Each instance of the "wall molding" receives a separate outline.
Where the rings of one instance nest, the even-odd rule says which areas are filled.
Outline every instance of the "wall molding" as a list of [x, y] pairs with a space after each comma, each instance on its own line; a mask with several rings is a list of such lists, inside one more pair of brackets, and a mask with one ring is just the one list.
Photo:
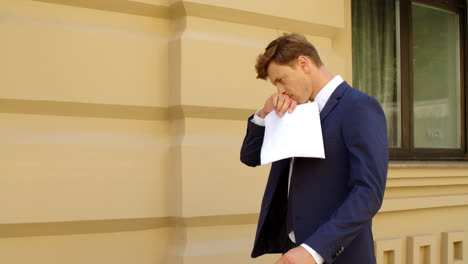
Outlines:
[[406, 178], [389, 178], [387, 181], [387, 188], [392, 187], [392, 188], [405, 187], [417, 187], [440, 186], [445, 186], [464, 185], [468, 185], [468, 176], [441, 176], [439, 177], [435, 177], [413, 178], [410, 177]]
[[390, 198], [384, 199], [382, 207], [379, 212], [392, 212], [399, 211], [414, 210], [434, 208], [448, 207], [459, 206], [464, 206], [468, 205], [468, 194], [460, 194], [456, 195], [440, 195], [428, 196], [406, 197], [400, 197]]
[[186, 1], [172, 1], [173, 3], [169, 5], [164, 5], [145, 3], [140, 1], [118, 0], [95, 0], [91, 1], [79, 0], [34, 0], [39, 2], [64, 5], [76, 7], [115, 12], [156, 18], [173, 19], [190, 16], [216, 20], [221, 21], [274, 29], [279, 30], [309, 34], [328, 38], [332, 38], [344, 28], [337, 27], [316, 23], [286, 18], [279, 16], [263, 14], [244, 10]]
[[20, 114], [41, 115], [76, 117], [110, 118], [120, 119], [143, 120], [167, 120], [169, 115], [168, 108], [164, 107], [136, 106], [128, 105], [106, 104], [57, 101], [34, 100], [14, 99], [0, 99], [0, 113]]
[[54, 222], [20, 223], [16, 223], [0, 224], [0, 238], [26, 237], [37, 236], [52, 236], [61, 235], [84, 234], [102, 233], [125, 232], [147, 230], [160, 228], [191, 227], [216, 226], [243, 225], [257, 224], [258, 218], [258, 214], [238, 214], [234, 215], [223, 215], [211, 216], [189, 217], [166, 217], [144, 218], [120, 219], [86, 220]]
[[406, 263], [410, 264], [429, 263], [453, 264], [460, 263], [465, 263], [468, 259], [468, 232], [464, 230], [446, 232], [430, 234], [416, 234], [405, 237], [377, 239], [374, 241], [377, 264], [399, 264]]
[[179, 1], [171, 5], [171, 17], [178, 17], [191, 16], [227, 22], [280, 30], [291, 32], [303, 33], [321, 37], [332, 38], [344, 28], [335, 27], [327, 25], [321, 24], [286, 18], [278, 16], [257, 13], [244, 10], [236, 9], [185, 1]]
[[[86, 220], [55, 222], [21, 223], [10, 223], [0, 224], [0, 238], [38, 236], [66, 235], [77, 234], [104, 233], [134, 231], [162, 228], [174, 228], [178, 226], [183, 228], [211, 226], [248, 225], [256, 225], [258, 221], [259, 213], [251, 213], [249, 214], [233, 214], [204, 216], [182, 217], [166, 217], [144, 218], [120, 219]], [[464, 195], [450, 195], [440, 196], [418, 197], [395, 198], [385, 199], [382, 207], [379, 213], [414, 210], [468, 205], [468, 194]]]
[[390, 161], [389, 164], [389, 168], [402, 169], [416, 169], [437, 168], [468, 168], [468, 162], [464, 161], [424, 161], [426, 162], [418, 161]]
[[56, 222], [26, 223], [0, 224], [0, 238], [26, 237], [37, 236], [49, 236], [64, 235], [83, 234], [106, 233], [121, 232], [136, 231], [175, 226], [175, 220], [169, 217], [163, 217], [161, 218], [147, 218], [125, 219], [97, 220], [74, 221]]
[[147, 120], [153, 121], [168, 120], [178, 120], [188, 118], [218, 119], [227, 120], [245, 120], [257, 110], [251, 109], [246, 109], [221, 107], [182, 105], [166, 107], [108, 104], [91, 103], [56, 101], [16, 99], [0, 99], [0, 113], [18, 114], [41, 115], [76, 117], [107, 118], [114, 119]]
[[170, 18], [170, 10], [168, 6], [151, 4], [137, 1], [119, 0], [94, 0], [90, 1], [82, 0], [35, 0], [35, 1], [47, 3], [64, 5], [76, 7], [115, 12], [128, 14], [158, 18]]

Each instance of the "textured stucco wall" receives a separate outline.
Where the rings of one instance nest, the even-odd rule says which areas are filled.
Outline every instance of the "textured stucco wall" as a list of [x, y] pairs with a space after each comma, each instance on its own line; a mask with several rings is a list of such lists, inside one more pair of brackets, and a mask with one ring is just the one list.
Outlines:
[[[200, 0], [185, 1], [145, 0], [14, 0], [0, 0], [0, 263], [273, 263], [278, 256], [266, 256], [253, 260], [249, 257], [268, 167], [248, 168], [239, 162], [239, 150], [245, 132], [246, 118], [262, 105], [265, 97], [274, 92], [274, 87], [266, 82], [255, 79], [254, 60], [269, 41], [284, 32], [303, 33], [315, 44], [329, 69], [352, 83], [350, 0], [301, 1]], [[410, 164], [392, 163], [384, 205], [374, 221], [376, 253], [380, 263], [418, 263], [420, 258], [432, 258], [432, 263], [451, 263], [458, 258], [463, 263], [468, 261], [468, 168], [463, 164]]]

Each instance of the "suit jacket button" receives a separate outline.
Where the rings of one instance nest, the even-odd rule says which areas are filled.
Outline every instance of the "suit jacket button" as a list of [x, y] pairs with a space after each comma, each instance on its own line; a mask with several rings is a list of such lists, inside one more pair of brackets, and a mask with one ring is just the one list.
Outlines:
[[269, 209], [269, 204], [267, 204], [269, 203], [265, 204], [265, 209]]

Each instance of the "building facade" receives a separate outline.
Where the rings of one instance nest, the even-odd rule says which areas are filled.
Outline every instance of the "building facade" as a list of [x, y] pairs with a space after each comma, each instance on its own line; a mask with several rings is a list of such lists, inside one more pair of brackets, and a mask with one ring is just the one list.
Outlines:
[[[302, 0], [280, 1], [206, 0], [0, 0], [0, 263], [274, 263], [279, 255], [249, 259], [261, 200], [269, 167], [248, 168], [239, 162], [239, 153], [248, 118], [275, 89], [269, 83], [255, 79], [254, 60], [270, 41], [284, 32], [303, 33], [315, 45], [328, 68], [351, 83], [364, 87], [367, 80], [357, 70], [369, 65], [364, 59], [358, 64], [361, 53], [370, 52], [357, 44], [361, 27], [374, 24], [371, 17], [358, 26], [356, 20], [371, 11], [359, 10], [356, 0]], [[390, 167], [384, 203], [373, 223], [378, 264], [405, 263], [468, 263], [468, 170], [466, 140], [466, 1], [409, 1], [402, 0], [382, 9], [383, 14], [393, 14], [390, 21], [396, 27], [374, 32], [391, 32], [394, 53], [384, 58], [398, 58], [391, 62], [393, 83], [386, 91], [365, 90], [379, 99], [386, 109], [392, 146]], [[449, 35], [437, 38], [445, 45], [434, 49], [448, 51], [439, 56], [432, 51], [431, 56], [451, 62], [445, 75], [447, 82], [438, 85], [430, 97], [428, 73], [442, 71], [438, 67], [422, 72], [426, 51], [418, 53], [417, 36], [427, 43], [424, 27], [416, 23], [426, 11], [434, 11], [433, 23], [441, 25], [436, 15], [447, 13], [447, 27], [438, 30]], [[382, 38], [361, 36], [363, 41]], [[385, 68], [374, 74], [382, 77]], [[448, 90], [440, 95], [438, 87]]]

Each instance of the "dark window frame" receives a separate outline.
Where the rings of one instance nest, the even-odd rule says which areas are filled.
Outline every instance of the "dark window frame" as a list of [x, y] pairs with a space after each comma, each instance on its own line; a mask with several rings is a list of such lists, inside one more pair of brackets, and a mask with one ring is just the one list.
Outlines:
[[[399, 0], [400, 24], [400, 45], [401, 63], [400, 67], [401, 79], [401, 118], [402, 122], [401, 127], [401, 148], [390, 148], [390, 160], [468, 160], [467, 138], [466, 131], [468, 112], [466, 105], [468, 101], [467, 85], [466, 81], [468, 60], [467, 59], [468, 50], [466, 36], [467, 38], [466, 2], [463, 0]], [[411, 11], [412, 3], [422, 4], [454, 12], [458, 14], [460, 19], [459, 29], [460, 45], [460, 101], [461, 111], [460, 115], [461, 119], [461, 148], [457, 149], [425, 148], [414, 148], [413, 145], [413, 90], [412, 85], [413, 81], [412, 70], [412, 20]]]

